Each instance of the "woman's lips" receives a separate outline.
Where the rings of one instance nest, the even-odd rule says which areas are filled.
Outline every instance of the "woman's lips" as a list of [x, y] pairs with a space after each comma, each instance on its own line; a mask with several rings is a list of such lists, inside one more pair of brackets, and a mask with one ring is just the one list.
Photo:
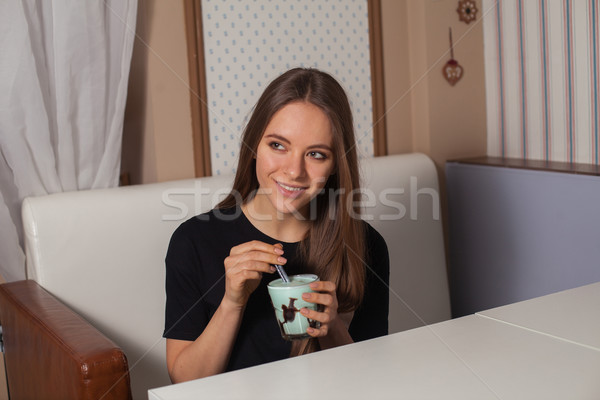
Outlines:
[[278, 189], [279, 189], [280, 193], [287, 197], [295, 198], [299, 196], [307, 189], [306, 187], [302, 187], [289, 185], [276, 181]]

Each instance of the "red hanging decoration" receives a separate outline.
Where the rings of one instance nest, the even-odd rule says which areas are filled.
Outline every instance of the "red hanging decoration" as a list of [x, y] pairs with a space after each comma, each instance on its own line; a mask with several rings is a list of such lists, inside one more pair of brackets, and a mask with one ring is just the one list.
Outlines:
[[451, 28], [449, 28], [449, 32], [450, 50], [451, 57], [449, 61], [444, 65], [442, 72], [445, 79], [453, 86], [462, 78], [463, 72], [463, 68], [454, 58], [453, 48], [452, 33]]

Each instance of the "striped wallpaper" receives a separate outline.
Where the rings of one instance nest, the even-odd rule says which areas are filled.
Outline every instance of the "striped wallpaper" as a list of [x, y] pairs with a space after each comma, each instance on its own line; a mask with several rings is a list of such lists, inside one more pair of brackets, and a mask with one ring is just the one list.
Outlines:
[[516, 158], [595, 164], [599, 164], [600, 97], [599, 22], [599, 0], [482, 0], [484, 32], [487, 103], [488, 155]]

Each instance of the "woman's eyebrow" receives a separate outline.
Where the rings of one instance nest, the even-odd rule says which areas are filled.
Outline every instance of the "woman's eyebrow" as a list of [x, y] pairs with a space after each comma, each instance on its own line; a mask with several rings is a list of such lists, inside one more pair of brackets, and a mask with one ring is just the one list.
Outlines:
[[325, 144], [315, 144], [310, 146], [306, 149], [322, 149], [326, 150], [330, 152], [333, 152], [332, 148], [329, 146]]
[[[276, 139], [287, 144], [291, 143], [288, 139], [276, 133], [271, 133], [266, 135], [265, 134], [265, 138], [271, 138]], [[317, 143], [312, 145], [308, 146], [308, 149], [324, 149], [333, 152], [331, 146], [324, 144]]]
[[289, 144], [290, 142], [288, 139], [280, 135], [275, 133], [273, 133], [265, 135], [266, 138], [273, 138], [286, 143]]

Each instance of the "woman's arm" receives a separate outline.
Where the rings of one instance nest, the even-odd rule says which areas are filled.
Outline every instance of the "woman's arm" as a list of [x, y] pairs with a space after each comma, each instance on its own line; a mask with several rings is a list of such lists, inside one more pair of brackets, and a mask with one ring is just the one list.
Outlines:
[[238, 332], [244, 309], [231, 304], [225, 299], [223, 300], [201, 335], [194, 341], [167, 339], [167, 366], [172, 382], [176, 383], [213, 375], [225, 371]]
[[283, 252], [280, 245], [272, 245], [257, 241], [252, 241], [233, 247], [229, 256], [224, 260], [226, 281], [224, 298], [200, 336], [194, 341], [167, 339], [167, 366], [172, 382], [176, 383], [208, 376], [225, 371], [235, 342], [248, 298], [261, 281], [262, 273], [272, 273], [276, 270], [270, 264], [285, 264], [286, 260], [280, 256]]

